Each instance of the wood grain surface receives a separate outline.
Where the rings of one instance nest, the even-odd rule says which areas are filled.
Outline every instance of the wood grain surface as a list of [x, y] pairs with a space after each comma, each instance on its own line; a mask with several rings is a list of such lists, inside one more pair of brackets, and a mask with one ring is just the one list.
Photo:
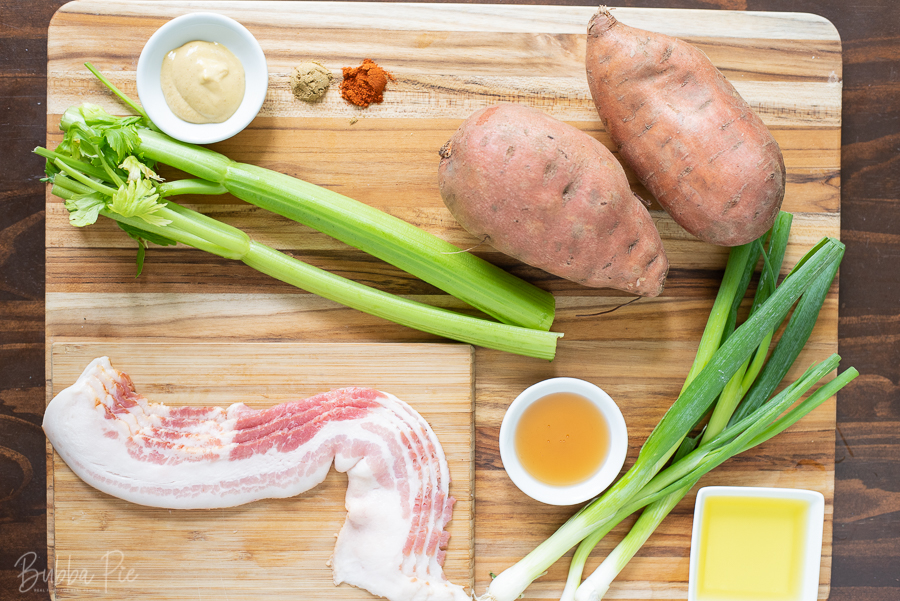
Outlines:
[[[651, 208], [672, 265], [666, 294], [599, 316], [627, 300], [625, 294], [588, 289], [516, 264], [464, 232], [444, 207], [436, 186], [437, 151], [473, 110], [504, 100], [537, 107], [613, 146], [597, 117], [584, 76], [585, 26], [595, 9], [468, 5], [420, 5], [250, 2], [208, 5], [244, 24], [260, 42], [269, 62], [270, 88], [259, 116], [242, 134], [213, 146], [233, 159], [272, 168], [327, 187], [402, 218], [460, 246], [521, 273], [557, 294], [559, 311], [553, 328], [566, 334], [552, 363], [479, 349], [476, 355], [476, 426], [492, 462], [476, 465], [476, 590], [483, 591], [491, 577], [525, 555], [573, 513], [571, 508], [548, 507], [527, 498], [511, 484], [497, 458], [496, 436], [505, 407], [522, 389], [545, 377], [570, 375], [597, 383], [622, 405], [632, 443], [627, 464], [677, 395], [703, 329], [727, 250], [700, 243], [656, 207]], [[275, 340], [435, 340], [254, 275], [230, 262], [216, 260], [218, 274], [208, 272], [210, 260], [189, 249], [152, 249], [142, 278], [131, 277], [133, 244], [110, 222], [82, 230], [72, 228], [60, 199], [47, 195], [47, 337], [114, 336], [132, 340], [270, 341]], [[822, 236], [839, 236], [841, 53], [838, 35], [829, 22], [814, 15], [631, 9], [618, 9], [617, 18], [629, 24], [673, 34], [701, 46], [762, 117], [783, 149], [788, 175], [785, 208], [796, 216], [784, 273]], [[196, 8], [183, 2], [118, 3], [79, 0], [57, 13], [50, 27], [48, 47], [48, 145], [61, 139], [54, 125], [66, 107], [87, 100], [120, 115], [123, 107], [81, 65], [88, 59], [129, 95], [136, 96], [134, 69], [143, 42], [165, 21]], [[830, 583], [835, 407], [831, 401], [783, 436], [723, 466], [700, 483], [804, 487], [824, 493], [827, 511], [819, 596], [826, 599]], [[359, 280], [443, 306], [462, 308], [459, 302], [312, 230], [265, 213], [230, 197], [185, 198], [185, 203], [244, 230], [258, 240]], [[686, 598], [691, 516], [694, 494], [688, 496], [614, 583], [609, 595], [626, 599]], [[299, 59], [316, 58], [336, 74], [356, 56], [373, 57], [395, 76], [382, 103], [362, 110], [345, 103], [334, 85], [322, 102], [311, 105], [294, 100], [286, 78]], [[798, 364], [805, 366], [837, 350], [837, 285]], [[558, 598], [568, 566], [563, 560], [526, 591], [527, 598]], [[623, 535], [624, 525], [602, 542], [588, 566], [590, 571]], [[679, 287], [705, 269], [701, 284]], [[116, 275], [127, 269], [127, 284]]]
[[[372, 599], [372, 594], [349, 585], [334, 586], [330, 563], [336, 535], [344, 523], [347, 475], [331, 470], [325, 481], [307, 493], [288, 499], [269, 499], [242, 506], [215, 510], [177, 511], [136, 505], [100, 492], [85, 483], [55, 454], [47, 485], [52, 492], [53, 520], [48, 526], [54, 562], [73, 566], [71, 572], [57, 577], [55, 599], [196, 599], [199, 594], [224, 599]], [[287, 343], [144, 343], [114, 339], [86, 343], [79, 340], [53, 342], [51, 346], [51, 383], [53, 395], [72, 384], [92, 358], [107, 355], [115, 368], [129, 374], [139, 392], [151, 401], [171, 406], [228, 406], [242, 401], [256, 410], [342, 387], [361, 386], [389, 392], [416, 407], [439, 437], [451, 471], [450, 494], [457, 499], [450, 525], [451, 540], [444, 568], [450, 581], [472, 589], [474, 560], [474, 474], [473, 465], [474, 400], [472, 347], [465, 345]], [[95, 578], [80, 578], [82, 570]]]
[[[844, 61], [841, 165], [841, 237], [849, 247], [841, 272], [839, 347], [846, 365], [855, 365], [863, 375], [839, 396], [837, 430], [832, 599], [893, 600], [900, 594], [900, 535], [897, 455], [900, 450], [898, 399], [900, 336], [897, 302], [900, 297], [900, 267], [894, 259], [900, 251], [899, 181], [896, 177], [896, 140], [900, 132], [896, 101], [900, 52], [898, 6], [891, 0], [862, 3], [837, 2], [791, 3], [781, 0], [687, 0], [680, 7], [750, 10], [805, 10], [826, 15], [841, 33]], [[44, 402], [44, 187], [38, 180], [42, 162], [29, 154], [32, 147], [44, 143], [47, 126], [45, 86], [47, 25], [60, 2], [2, 2], [2, 41], [7, 51], [0, 65], [0, 91], [6, 112], [0, 126], [5, 143], [0, 168], [0, 275], [0, 354], [0, 483], [0, 513], [3, 519], [0, 550], [0, 598], [47, 598], [46, 575], [43, 439], [39, 426]], [[201, 322], [229, 303], [228, 294], [244, 294], [242, 287], [269, 286], [251, 272], [189, 250], [174, 250], [162, 260], [175, 274], [157, 271], [147, 280], [158, 294], [213, 293], [218, 304], [208, 310], [195, 309]], [[323, 243], [312, 259], [405, 294], [434, 298], [434, 291], [359, 255], [350, 256]], [[686, 244], [684, 254], [700, 263], [696, 269], [680, 272], [670, 282], [666, 294], [691, 302], [697, 315], [709, 300], [723, 260], [722, 254], [695, 252]], [[507, 400], [489, 388], [478, 392], [479, 414], [476, 455], [479, 479], [501, 476], [495, 428]], [[626, 299], [579, 292], [576, 288], [496, 256], [497, 262], [553, 291], [570, 312], [564, 328], [574, 333], [580, 304], [613, 308]], [[148, 285], [132, 278], [129, 249], [108, 235], [103, 257], [83, 256], [112, 283], [138, 293]], [[328, 331], [340, 340], [423, 340], [427, 337], [371, 321]], [[620, 310], [593, 321], [586, 338], [568, 348], [593, 361], [589, 338], [608, 327], [636, 338]], [[47, 280], [72, 289], [82, 286], [71, 273], [47, 269]], [[320, 306], [313, 313], [336, 324], [340, 310]], [[531, 512], [527, 525], [554, 520], [559, 516]], [[767, 68], [757, 61], [744, 68], [737, 64], [729, 78], [744, 69], [762, 74]], [[82, 319], [83, 325], [105, 337], [114, 330]], [[660, 325], [655, 311], [650, 308], [640, 314], [654, 326]], [[277, 325], [262, 334], [259, 340], [280, 339]], [[675, 4], [635, 1], [622, 4], [661, 7]], [[534, 373], [535, 380], [553, 371], [552, 365]], [[276, 295], [302, 296], [284, 286]], [[80, 291], [85, 295], [102, 291], [100, 285]], [[119, 319], [128, 318], [128, 307], [118, 307]], [[481, 527], [488, 535], [503, 521]], [[81, 335], [74, 318], [67, 327]], [[498, 354], [496, 367], [506, 364]], [[635, 310], [643, 301], [623, 309]], [[306, 332], [317, 332], [315, 323]]]

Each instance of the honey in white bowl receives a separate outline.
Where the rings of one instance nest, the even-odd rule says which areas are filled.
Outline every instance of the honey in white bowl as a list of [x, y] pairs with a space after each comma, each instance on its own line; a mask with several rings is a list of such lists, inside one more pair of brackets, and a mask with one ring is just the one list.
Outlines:
[[557, 392], [546, 395], [534, 402], [522, 413], [515, 431], [515, 451], [524, 469], [537, 480], [553, 486], [568, 486], [588, 479], [600, 468], [609, 452], [609, 427], [601, 412], [593, 402], [578, 394], [570, 392]]
[[595, 384], [575, 378], [558, 377], [541, 381], [525, 389], [510, 404], [502, 421], [499, 436], [499, 448], [503, 466], [513, 483], [525, 494], [538, 501], [554, 505], [573, 505], [595, 497], [611, 484], [623, 466], [628, 448], [627, 428], [623, 415], [611, 397]]

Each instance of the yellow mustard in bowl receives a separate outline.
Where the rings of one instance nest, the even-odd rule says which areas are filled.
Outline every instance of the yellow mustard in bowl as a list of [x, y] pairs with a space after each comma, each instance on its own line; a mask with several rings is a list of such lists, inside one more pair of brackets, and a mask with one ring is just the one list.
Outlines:
[[216, 42], [195, 40], [169, 51], [163, 60], [160, 76], [160, 82], [166, 102], [176, 116], [190, 123], [222, 123], [232, 116], [240, 106], [245, 94], [245, 74], [240, 60], [225, 46]]

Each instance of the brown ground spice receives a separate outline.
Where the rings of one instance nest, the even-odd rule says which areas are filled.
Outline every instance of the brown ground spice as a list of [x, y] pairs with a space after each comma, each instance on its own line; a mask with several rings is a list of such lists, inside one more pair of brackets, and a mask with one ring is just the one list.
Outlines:
[[367, 58], [358, 68], [346, 67], [342, 68], [343, 80], [340, 85], [342, 97], [353, 104], [364, 108], [373, 103], [381, 103], [383, 99], [383, 93], [388, 81], [394, 81], [394, 77], [373, 61]]
[[331, 72], [320, 62], [316, 60], [311, 60], [302, 63], [294, 68], [289, 81], [294, 96], [301, 100], [308, 102], [317, 102], [324, 97], [333, 78]]

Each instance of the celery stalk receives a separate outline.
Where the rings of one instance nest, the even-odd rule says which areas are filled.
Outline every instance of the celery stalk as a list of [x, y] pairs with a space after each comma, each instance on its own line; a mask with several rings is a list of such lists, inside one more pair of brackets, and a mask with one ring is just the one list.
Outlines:
[[[407, 223], [338, 194], [274, 172], [233, 161], [213, 150], [178, 142], [158, 132], [139, 108], [90, 66], [91, 70], [141, 117], [113, 117], [94, 104], [69, 108], [59, 123], [66, 135], [55, 151], [39, 148], [34, 151], [47, 159], [46, 172], [56, 192], [64, 198], [73, 226], [91, 225], [100, 215], [114, 219], [138, 244], [138, 275], [141, 269], [147, 241], [168, 245], [180, 242], [225, 258], [241, 260], [265, 273], [351, 307], [431, 333], [482, 346], [552, 360], [559, 334], [548, 332], [554, 316], [554, 296]], [[257, 204], [306, 223], [392, 263], [453, 294], [501, 322], [475, 318], [382, 293], [324, 272], [250, 240], [246, 233], [166, 199], [179, 194], [219, 194], [228, 191], [255, 200]], [[154, 169], [157, 158], [200, 178], [160, 184]]]
[[161, 183], [157, 189], [160, 195], [164, 197], [187, 194], [202, 195], [218, 195], [225, 194], [227, 191], [224, 186], [201, 179], [185, 179]]
[[60, 160], [69, 166], [86, 175], [100, 179], [105, 179], [108, 177], [104, 169], [95, 166], [89, 163], [75, 159], [70, 156], [59, 153], [40, 147], [33, 151], [38, 155], [51, 161]]
[[[271, 170], [232, 161], [220, 153], [198, 146], [177, 141], [153, 129], [134, 126], [140, 141], [135, 153], [146, 159], [161, 162], [223, 187], [240, 199], [313, 228], [396, 266], [452, 295], [504, 323], [548, 331], [555, 314], [555, 301], [552, 295], [457, 247], [402, 220], [335, 192]], [[83, 111], [74, 106], [64, 113], [59, 127], [65, 131], [85, 125], [90, 128]], [[105, 84], [122, 98], [127, 98], [106, 80]]]
[[464, 342], [513, 353], [550, 360], [554, 357], [556, 340], [560, 334], [508, 325], [464, 315], [391, 295], [332, 274], [299, 261], [267, 246], [251, 241], [249, 252], [242, 258], [244, 263], [267, 275], [353, 308], [417, 329]]
[[149, 124], [151, 121], [141, 106], [136, 103], [123, 93], [114, 85], [98, 70], [90, 63], [85, 63], [85, 65], [92, 74], [96, 77], [109, 89], [125, 104], [131, 108], [135, 112], [142, 116], [145, 121]]
[[[280, 173], [254, 166], [229, 161], [220, 180], [211, 180], [221, 184], [237, 198], [313, 228], [396, 266], [445, 291], [503, 322], [545, 330], [549, 328], [553, 318], [553, 300], [551, 295], [472, 255], [404, 221], [335, 192]], [[195, 169], [195, 158], [183, 148], [175, 158], [160, 150], [171, 146], [167, 143], [160, 145], [161, 134], [142, 130], [140, 150], [150, 158], [174, 166], [201, 177], [213, 174], [209, 168]], [[209, 151], [202, 153], [202, 159], [209, 161]]]
[[[226, 258], [240, 260], [262, 273], [339, 303], [416, 329], [468, 343], [528, 356], [551, 360], [554, 356], [556, 341], [560, 334], [504, 324], [465, 315], [417, 302], [371, 288], [311, 266], [252, 240], [242, 231], [169, 201], [165, 201], [165, 207], [154, 213], [169, 218], [170, 223], [162, 226], [142, 221], [140, 217], [125, 217], [106, 208], [100, 209], [99, 214], [153, 235], [173, 240]], [[101, 194], [91, 183], [103, 190], [108, 188], [90, 180], [69, 179], [60, 173], [54, 177], [53, 193], [70, 202], [89, 193]]]

